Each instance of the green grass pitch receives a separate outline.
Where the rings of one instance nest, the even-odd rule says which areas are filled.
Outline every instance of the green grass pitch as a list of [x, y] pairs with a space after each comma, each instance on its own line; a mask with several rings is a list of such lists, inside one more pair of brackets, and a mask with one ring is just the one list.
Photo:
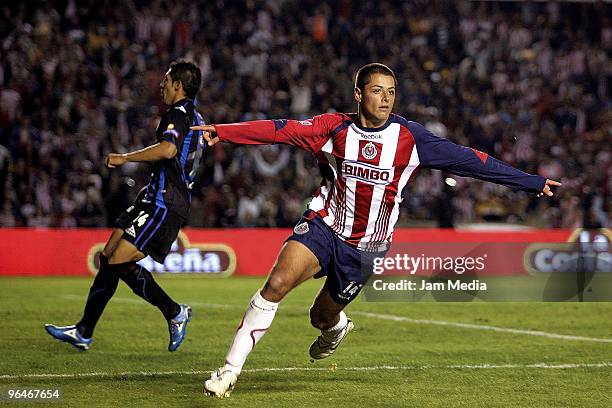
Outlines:
[[[604, 340], [612, 338], [612, 303], [376, 303], [357, 300], [346, 311], [354, 320], [356, 328], [331, 358], [311, 364], [306, 351], [318, 332], [309, 325], [308, 309], [322, 281], [311, 281], [298, 288], [282, 303], [271, 329], [253, 351], [230, 399], [219, 400], [202, 395], [202, 381], [221, 364], [247, 302], [264, 280], [252, 278], [159, 277], [158, 281], [175, 300], [193, 305], [193, 316], [184, 345], [175, 353], [167, 352], [167, 327], [159, 311], [135, 296], [122, 282], [97, 327], [92, 348], [85, 353], [52, 339], [43, 329], [43, 323], [71, 324], [78, 320], [91, 280], [87, 278], [0, 278], [0, 388], [62, 388], [62, 401], [41, 403], [28, 402], [25, 406], [110, 407], [349, 407], [612, 407], [612, 342]], [[529, 334], [526, 330], [590, 338], [581, 340]], [[494, 331], [491, 327], [518, 329], [523, 331]], [[451, 323], [468, 323], [461, 327]], [[484, 330], [473, 325], [490, 327]]]

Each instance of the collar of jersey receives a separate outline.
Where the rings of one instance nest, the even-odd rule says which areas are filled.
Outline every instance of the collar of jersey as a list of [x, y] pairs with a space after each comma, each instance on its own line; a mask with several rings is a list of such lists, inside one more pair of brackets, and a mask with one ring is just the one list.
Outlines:
[[363, 127], [359, 125], [356, 121], [353, 121], [353, 124], [359, 129], [366, 132], [379, 132], [386, 129], [388, 126], [394, 122], [394, 114], [390, 114], [388, 119], [382, 126], [374, 128]]
[[186, 97], [176, 102], [172, 105], [172, 108], [179, 106], [185, 105], [187, 103], [191, 101], [189, 98]]

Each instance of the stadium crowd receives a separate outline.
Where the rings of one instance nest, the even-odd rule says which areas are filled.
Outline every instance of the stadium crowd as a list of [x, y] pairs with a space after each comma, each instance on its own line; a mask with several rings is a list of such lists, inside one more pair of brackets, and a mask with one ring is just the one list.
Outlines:
[[[123, 152], [152, 144], [155, 126], [163, 108], [159, 95], [159, 82], [172, 59], [185, 58], [198, 63], [204, 76], [199, 108], [208, 123], [287, 117], [300, 119], [328, 111], [354, 111], [352, 74], [360, 65], [379, 60], [394, 69], [399, 79], [396, 113], [424, 124], [436, 134], [489, 153], [524, 170], [564, 182], [554, 199], [546, 200], [483, 182], [458, 178], [456, 186], [443, 181], [449, 175], [423, 170], [407, 190], [400, 225], [448, 225], [493, 221], [548, 227], [609, 226], [612, 212], [612, 134], [611, 84], [612, 20], [609, 5], [595, 4], [426, 1], [298, 1], [290, 0], [200, 1], [90, 0], [82, 2], [70, 1], [12, 2], [0, 4], [0, 226], [63, 227], [109, 227], [148, 179], [147, 165], [129, 164], [114, 172], [103, 168], [103, 157], [110, 152]], [[311, 155], [286, 146], [242, 147], [222, 144], [207, 152], [201, 179], [194, 193], [190, 225], [212, 227], [289, 226], [298, 220], [310, 192], [317, 188], [320, 173]]]

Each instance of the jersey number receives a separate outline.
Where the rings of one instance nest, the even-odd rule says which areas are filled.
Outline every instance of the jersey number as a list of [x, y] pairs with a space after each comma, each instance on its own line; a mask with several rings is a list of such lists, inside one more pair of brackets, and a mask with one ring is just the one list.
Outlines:
[[138, 227], [142, 227], [145, 223], [147, 220], [149, 216], [150, 215], [144, 212], [145, 211], [140, 211], [139, 215], [136, 217], [132, 223], [133, 224], [137, 224]]
[[353, 296], [363, 285], [358, 283], [354, 281], [353, 281], [349, 283], [349, 285], [341, 292], [349, 296]]

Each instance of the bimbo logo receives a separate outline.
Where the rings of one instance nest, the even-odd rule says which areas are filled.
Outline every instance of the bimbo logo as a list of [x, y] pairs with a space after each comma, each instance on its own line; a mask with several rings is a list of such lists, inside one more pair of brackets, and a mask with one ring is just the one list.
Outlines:
[[[165, 259], [163, 264], [157, 262], [148, 256], [137, 263], [150, 271], [160, 273], [180, 273], [199, 274], [209, 276], [229, 276], [235, 271], [236, 265], [236, 256], [232, 248], [224, 244], [210, 243], [190, 243], [186, 235], [181, 231], [173, 244], [169, 253]], [[99, 255], [105, 246], [102, 242], [92, 247], [89, 253], [88, 260], [88, 266], [91, 273], [96, 274], [99, 268]]]
[[383, 185], [387, 185], [392, 181], [393, 169], [383, 169], [370, 165], [353, 161], [344, 161], [342, 164], [342, 175], [348, 178], [353, 178], [370, 184]]

